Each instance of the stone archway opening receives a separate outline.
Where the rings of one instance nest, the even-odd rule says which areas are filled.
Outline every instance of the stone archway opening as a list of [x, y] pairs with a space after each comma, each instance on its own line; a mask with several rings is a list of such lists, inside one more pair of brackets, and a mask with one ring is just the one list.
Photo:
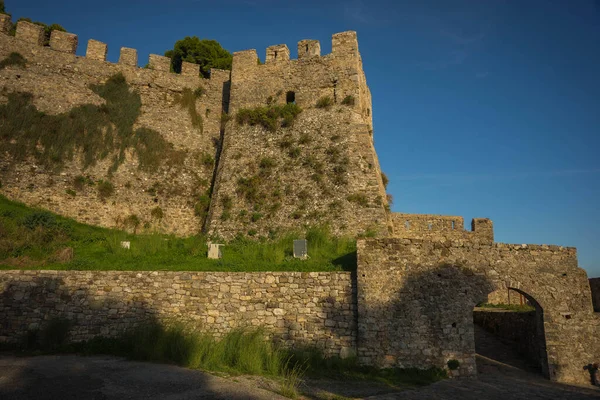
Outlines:
[[516, 368], [521, 370], [540, 374], [546, 378], [549, 377], [544, 325], [544, 316], [542, 307], [531, 295], [519, 289], [513, 288], [504, 288], [489, 294], [487, 302], [482, 302], [474, 308], [473, 315], [476, 358], [478, 373], [488, 373], [492, 370], [507, 368]]

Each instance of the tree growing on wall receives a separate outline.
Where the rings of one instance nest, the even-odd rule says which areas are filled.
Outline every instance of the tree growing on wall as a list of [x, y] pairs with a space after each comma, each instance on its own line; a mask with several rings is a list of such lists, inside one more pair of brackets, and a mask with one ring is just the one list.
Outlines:
[[199, 64], [201, 73], [204, 77], [208, 78], [210, 74], [210, 69], [214, 68], [230, 70], [232, 62], [232, 54], [223, 48], [216, 40], [200, 39], [196, 36], [192, 37], [186, 37], [176, 42], [173, 49], [165, 52], [165, 56], [171, 58], [171, 67], [174, 72], [180, 73], [182, 68], [183, 61]]

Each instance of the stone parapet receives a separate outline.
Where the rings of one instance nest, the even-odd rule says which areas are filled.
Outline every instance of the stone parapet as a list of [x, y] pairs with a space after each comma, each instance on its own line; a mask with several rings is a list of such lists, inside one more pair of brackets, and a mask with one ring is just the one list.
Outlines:
[[19, 21], [17, 24], [15, 37], [20, 40], [22, 40], [39, 46], [43, 46], [44, 42], [44, 29], [42, 26], [25, 21]]
[[120, 51], [119, 64], [120, 64], [138, 67], [138, 61], [137, 50], [135, 49], [122, 47]]
[[78, 39], [77, 35], [69, 33], [56, 30], [51, 31], [50, 43], [50, 47], [54, 50], [72, 54], [75, 54], [77, 49], [78, 43]]
[[47, 321], [57, 318], [69, 320], [72, 324], [68, 339], [73, 342], [88, 340], [98, 336], [113, 337], [140, 324], [151, 321], [169, 323], [177, 321], [219, 337], [236, 328], [264, 328], [273, 339], [286, 346], [310, 345], [319, 347], [328, 355], [348, 355], [354, 352], [356, 336], [355, 313], [356, 309], [350, 273], [342, 272], [276, 272], [237, 273], [215, 272], [110, 272], [44, 271], [0, 271], [0, 341], [10, 343], [19, 342], [30, 330], [42, 328]]

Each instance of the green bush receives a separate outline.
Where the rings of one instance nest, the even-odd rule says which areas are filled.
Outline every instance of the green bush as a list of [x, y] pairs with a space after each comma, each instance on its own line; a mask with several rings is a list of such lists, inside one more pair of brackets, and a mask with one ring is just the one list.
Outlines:
[[292, 158], [298, 158], [301, 152], [300, 148], [298, 147], [292, 147], [288, 152], [288, 156]]
[[39, 227], [48, 229], [56, 226], [57, 222], [55, 216], [48, 212], [43, 211], [39, 211], [27, 215], [23, 221], [23, 226], [31, 230], [33, 230]]
[[262, 183], [262, 179], [258, 176], [255, 175], [248, 178], [240, 177], [237, 181], [237, 188], [236, 192], [246, 198], [246, 200], [252, 203], [258, 200], [260, 195], [260, 187]]
[[363, 207], [368, 207], [369, 203], [367, 196], [363, 194], [357, 193], [346, 196], [349, 202], [353, 202]]
[[259, 125], [270, 131], [275, 131], [279, 127], [286, 127], [291, 126], [296, 118], [301, 112], [301, 108], [294, 103], [289, 103], [285, 105], [275, 105], [263, 107], [259, 107], [252, 109], [241, 108], [236, 115], [236, 122], [241, 125], [247, 124], [252, 126]]
[[252, 214], [251, 219], [252, 222], [256, 222], [263, 218], [263, 214], [256, 212]]
[[230, 70], [232, 63], [232, 55], [226, 50], [215, 40], [201, 39], [195, 36], [191, 37], [186, 37], [176, 42], [173, 49], [165, 52], [165, 56], [171, 58], [171, 69], [177, 73], [181, 73], [182, 66], [182, 62], [189, 62], [199, 64], [199, 70], [203, 77], [210, 78], [210, 70], [214, 68]]
[[203, 153], [201, 159], [201, 163], [207, 168], [212, 168], [214, 165], [215, 161], [212, 155], [208, 153]]
[[75, 191], [71, 189], [67, 189], [66, 191], [65, 189], [65, 193], [72, 197], [75, 197], [76, 196], [76, 192]]
[[124, 223], [125, 226], [132, 229], [134, 233], [134, 235], [137, 231], [137, 229], [141, 223], [140, 219], [139, 218], [136, 214], [131, 214], [125, 218]]
[[348, 95], [342, 100], [341, 104], [344, 105], [352, 106], [355, 105], [355, 99], [352, 95]]
[[16, 52], [11, 52], [4, 60], [0, 61], [0, 70], [2, 70], [9, 66], [17, 66], [22, 68], [26, 67], [27, 61], [20, 53]]
[[455, 359], [452, 359], [447, 362], [447, 365], [450, 370], [457, 370], [459, 367], [460, 366], [460, 362], [459, 361]]
[[381, 171], [381, 176], [383, 184], [385, 189], [387, 189], [388, 183], [389, 185], [389, 180], [386, 174], [382, 172]]
[[77, 175], [73, 180], [73, 185], [75, 189], [79, 191], [83, 190], [86, 185], [90, 186], [94, 186], [94, 181], [88, 176]]
[[204, 194], [198, 197], [198, 201], [195, 203], [194, 210], [195, 215], [201, 219], [203, 222], [206, 218], [210, 204], [210, 197], [208, 194]]
[[104, 200], [114, 194], [114, 187], [111, 182], [107, 181], [99, 180], [97, 186], [98, 195], [100, 199]]
[[318, 108], [329, 108], [333, 105], [333, 101], [330, 96], [325, 96], [323, 97], [322, 97], [317, 101], [316, 106]]
[[300, 137], [298, 141], [299, 144], [301, 145], [305, 145], [310, 143], [311, 142], [311, 138], [309, 134], [307, 133], [303, 133]]
[[269, 171], [276, 166], [276, 162], [273, 158], [269, 157], [264, 157], [260, 159], [259, 168], [264, 171]]
[[[196, 98], [200, 98], [205, 92], [205, 90], [201, 85], [194, 90], [194, 95]], [[209, 111], [208, 109], [207, 111]]]
[[151, 217], [160, 220], [162, 220], [164, 216], [164, 213], [161, 207], [157, 206], [151, 210]]

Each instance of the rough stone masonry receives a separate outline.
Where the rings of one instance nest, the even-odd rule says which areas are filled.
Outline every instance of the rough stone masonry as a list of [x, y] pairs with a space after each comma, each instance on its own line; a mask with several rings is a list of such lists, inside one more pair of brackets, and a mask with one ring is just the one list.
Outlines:
[[[0, 271], [0, 338], [12, 343], [56, 317], [72, 320], [71, 340], [83, 340], [99, 335], [113, 336], [146, 320], [181, 320], [219, 336], [239, 326], [264, 326], [273, 337], [289, 346], [308, 344], [322, 347], [328, 355], [358, 355], [360, 362], [371, 365], [427, 368], [432, 366], [447, 368], [447, 361], [458, 360], [461, 366], [452, 376], [475, 375], [473, 308], [494, 294], [513, 290], [535, 306], [536, 357], [545, 376], [561, 382], [590, 383], [584, 366], [600, 361], [599, 316], [593, 309], [590, 287], [599, 287], [578, 267], [575, 248], [541, 245], [514, 245], [495, 243], [492, 220], [477, 217], [465, 231], [463, 217], [390, 212], [381, 171], [373, 143], [371, 94], [367, 85], [355, 31], [333, 34], [331, 54], [321, 55], [319, 41], [305, 40], [298, 42], [298, 60], [292, 60], [286, 44], [268, 47], [265, 65], [259, 65], [255, 49], [234, 53], [232, 71], [211, 70], [210, 79], [201, 79], [197, 65], [184, 63], [181, 74], [169, 73], [169, 60], [157, 55], [150, 56], [148, 68], [139, 68], [136, 49], [122, 47], [118, 65], [106, 61], [107, 45], [90, 39], [85, 57], [76, 56], [77, 35], [53, 31], [49, 47], [44, 47], [41, 27], [22, 21], [18, 23], [15, 37], [8, 36], [9, 16], [0, 15], [0, 59], [18, 52], [26, 61], [25, 65], [9, 65], [0, 71], [0, 103], [6, 103], [11, 92], [29, 92], [37, 109], [53, 116], [85, 104], [100, 105], [105, 102], [89, 86], [103, 83], [118, 72], [123, 74], [131, 90], [141, 95], [141, 115], [134, 125], [153, 129], [185, 157], [155, 172], [141, 171], [136, 154], [125, 153], [125, 162], [108, 177], [108, 161], [84, 168], [76, 157], [59, 172], [36, 164], [35, 159], [16, 160], [9, 154], [0, 154], [1, 194], [92, 224], [113, 227], [129, 215], [137, 215], [148, 228], [187, 236], [202, 229], [227, 239], [239, 234], [265, 236], [273, 229], [286, 229], [328, 222], [336, 234], [379, 236], [375, 239], [359, 240], [357, 276], [347, 273], [245, 273]], [[294, 103], [303, 109], [293, 124], [270, 132], [261, 127], [242, 125], [231, 119], [239, 109]], [[116, 190], [110, 199], [99, 199], [92, 183], [110, 178]], [[186, 90], [199, 94], [189, 110], [183, 109], [177, 101]], [[195, 212], [199, 196], [209, 192], [213, 188], [206, 214]], [[72, 180], [83, 174], [92, 184], [73, 195]], [[165, 217], [152, 221], [151, 210], [160, 205]], [[193, 124], [192, 115], [203, 118], [202, 130]], [[316, 107], [317, 101], [329, 97], [329, 107]], [[243, 193], [251, 185], [253, 197]]]

